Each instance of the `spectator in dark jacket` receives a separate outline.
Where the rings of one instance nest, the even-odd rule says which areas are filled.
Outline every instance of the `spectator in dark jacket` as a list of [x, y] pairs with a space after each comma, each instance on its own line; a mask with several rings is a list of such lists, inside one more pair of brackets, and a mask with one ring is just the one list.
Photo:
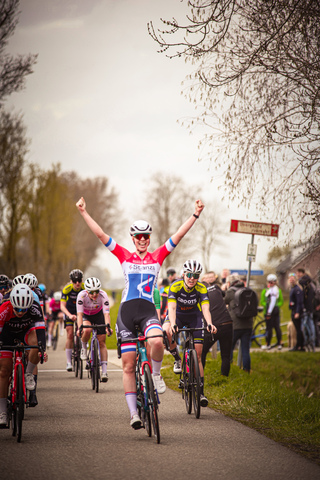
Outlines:
[[291, 287], [289, 297], [289, 308], [291, 311], [291, 318], [293, 323], [296, 329], [297, 335], [297, 344], [289, 351], [304, 351], [303, 345], [304, 341], [303, 334], [301, 328], [301, 319], [303, 311], [304, 306], [303, 299], [303, 293], [302, 289], [298, 284], [298, 280], [295, 273], [290, 273], [288, 277], [289, 283]]
[[315, 297], [316, 287], [309, 274], [307, 274], [303, 268], [298, 268], [297, 273], [298, 281], [303, 291], [303, 296], [304, 308], [302, 322], [306, 322], [309, 326], [310, 332], [310, 337], [309, 342], [313, 349], [313, 351], [315, 347], [316, 337], [315, 327], [313, 317], [314, 303]]
[[204, 281], [202, 283], [207, 286], [210, 308], [211, 317], [214, 321], [218, 331], [214, 336], [214, 340], [209, 332], [204, 331], [204, 342], [202, 354], [202, 362], [204, 368], [206, 361], [206, 356], [212, 346], [218, 341], [219, 341], [221, 356], [221, 374], [225, 376], [229, 376], [233, 334], [232, 320], [224, 302], [222, 290], [218, 284], [214, 284], [210, 286]]
[[235, 273], [228, 276], [227, 279], [227, 289], [225, 298], [225, 302], [228, 307], [233, 323], [233, 336], [232, 353], [239, 339], [241, 342], [241, 351], [242, 355], [243, 369], [249, 373], [251, 369], [250, 347], [253, 324], [253, 317], [243, 318], [239, 318], [235, 313], [235, 303], [234, 299], [236, 290], [245, 286], [241, 280], [239, 275]]

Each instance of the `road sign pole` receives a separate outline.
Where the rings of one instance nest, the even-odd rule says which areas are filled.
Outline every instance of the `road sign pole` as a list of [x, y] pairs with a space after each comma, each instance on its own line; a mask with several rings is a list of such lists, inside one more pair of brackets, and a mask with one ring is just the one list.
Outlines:
[[[248, 265], [247, 280], [247, 286], [248, 288], [250, 283], [251, 269], [251, 265], [252, 261], [250, 255], [249, 257]], [[254, 234], [252, 234], [251, 239], [251, 245], [254, 245]]]

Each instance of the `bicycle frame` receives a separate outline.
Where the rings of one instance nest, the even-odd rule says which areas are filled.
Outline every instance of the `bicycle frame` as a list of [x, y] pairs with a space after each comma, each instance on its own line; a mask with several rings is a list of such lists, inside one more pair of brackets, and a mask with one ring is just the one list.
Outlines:
[[[95, 379], [94, 373], [94, 369], [100, 367], [101, 361], [101, 355], [100, 346], [97, 333], [97, 329], [103, 327], [109, 331], [109, 333], [111, 332], [110, 328], [110, 324], [101, 324], [99, 325], [81, 325], [80, 330], [80, 336], [81, 338], [83, 328], [92, 328], [92, 334], [90, 348], [90, 353], [89, 357], [87, 361], [86, 369], [89, 370], [91, 376], [92, 382], [92, 389], [98, 393], [99, 389], [99, 382], [101, 381], [99, 372]], [[95, 361], [94, 348], [94, 344], [96, 344], [98, 349], [98, 355], [97, 359], [99, 364], [96, 366]]]

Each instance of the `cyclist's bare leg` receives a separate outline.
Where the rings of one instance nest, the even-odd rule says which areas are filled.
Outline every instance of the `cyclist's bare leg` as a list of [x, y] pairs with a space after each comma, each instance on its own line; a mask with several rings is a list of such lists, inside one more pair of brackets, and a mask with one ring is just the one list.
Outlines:
[[125, 353], [122, 353], [121, 358], [122, 358], [123, 378], [123, 384], [125, 393], [132, 392], [136, 392], [135, 368], [136, 362], [136, 352], [129, 352]]
[[102, 335], [97, 335], [98, 340], [99, 342], [101, 357], [101, 361], [107, 361], [108, 359], [108, 354], [106, 345], [105, 340], [106, 342], [106, 335], [104, 334]]
[[66, 343], [66, 349], [72, 349], [73, 347], [73, 326], [69, 325], [70, 326], [66, 326], [66, 332], [67, 336]]
[[[157, 328], [153, 328], [148, 331], [148, 342], [150, 346], [150, 350], [151, 358], [157, 362], [162, 362], [163, 358], [164, 352], [163, 338], [157, 336], [161, 333], [161, 329]], [[156, 338], [151, 338], [154, 337]]]
[[195, 346], [195, 348], [197, 355], [199, 365], [200, 377], [203, 377], [204, 375], [204, 371], [201, 359], [202, 352], [203, 348], [203, 344], [196, 343]]
[[[93, 329], [88, 328], [86, 328], [82, 330], [81, 340], [83, 343], [87, 343], [89, 341], [92, 330]], [[88, 326], [92, 325], [91, 324], [89, 321], [85, 320], [83, 320], [83, 325]]]

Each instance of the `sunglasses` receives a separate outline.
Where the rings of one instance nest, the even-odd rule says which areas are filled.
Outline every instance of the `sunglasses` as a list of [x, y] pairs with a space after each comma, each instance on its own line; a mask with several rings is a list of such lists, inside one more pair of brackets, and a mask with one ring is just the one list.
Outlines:
[[97, 296], [99, 294], [99, 290], [94, 290], [96, 291], [90, 291], [89, 294], [92, 295], [96, 294]]
[[24, 313], [28, 311], [28, 308], [14, 308], [14, 310], [18, 313]]
[[135, 238], [139, 240], [143, 240], [142, 239], [146, 240], [150, 239], [150, 234], [141, 234], [143, 233], [134, 235]]
[[190, 278], [198, 279], [200, 276], [200, 274], [198, 273], [189, 273], [189, 272], [185, 274], [187, 278], [191, 279]]

